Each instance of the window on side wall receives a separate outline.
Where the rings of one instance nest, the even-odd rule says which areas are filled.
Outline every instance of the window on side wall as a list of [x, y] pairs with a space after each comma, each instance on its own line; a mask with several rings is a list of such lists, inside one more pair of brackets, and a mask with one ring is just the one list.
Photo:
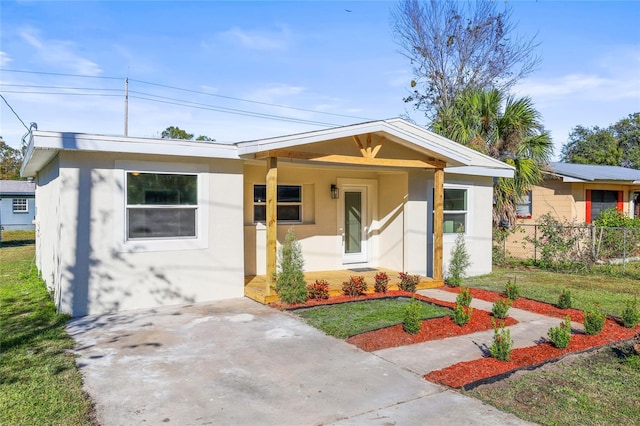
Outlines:
[[28, 203], [26, 198], [14, 198], [12, 202], [12, 209], [13, 213], [27, 213], [28, 211]]
[[532, 194], [530, 190], [529, 192], [518, 199], [516, 203], [516, 214], [517, 218], [525, 218], [530, 219], [532, 216]]
[[599, 218], [599, 217], [604, 210], [615, 209], [622, 212], [622, 205], [623, 195], [622, 191], [600, 190], [587, 190], [587, 207], [586, 218], [589, 223]]
[[462, 232], [466, 232], [467, 226], [467, 189], [453, 188], [444, 188], [444, 207], [443, 230], [443, 234], [450, 234]]
[[126, 234], [128, 240], [143, 239], [196, 238], [198, 226], [197, 220], [198, 212], [198, 180], [196, 174], [152, 173], [131, 171], [126, 173]]
[[[302, 223], [302, 187], [299, 185], [277, 185], [277, 221], [280, 223]], [[266, 222], [266, 185], [254, 185], [253, 192], [253, 219], [254, 223], [262, 222]]]

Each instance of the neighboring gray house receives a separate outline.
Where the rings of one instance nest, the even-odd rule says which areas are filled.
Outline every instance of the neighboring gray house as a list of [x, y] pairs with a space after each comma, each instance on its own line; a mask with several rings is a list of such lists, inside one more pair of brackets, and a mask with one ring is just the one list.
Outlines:
[[0, 180], [0, 227], [5, 230], [35, 230], [33, 222], [35, 217], [35, 182], [31, 181]]

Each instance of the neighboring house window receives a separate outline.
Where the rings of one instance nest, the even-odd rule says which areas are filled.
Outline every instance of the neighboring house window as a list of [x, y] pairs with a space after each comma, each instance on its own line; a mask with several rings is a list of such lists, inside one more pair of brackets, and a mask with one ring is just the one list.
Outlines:
[[198, 181], [196, 174], [152, 173], [141, 172], [126, 172], [126, 215], [127, 239], [182, 238], [197, 237]]
[[448, 234], [462, 232], [466, 232], [467, 226], [467, 189], [449, 188], [444, 188], [444, 214], [443, 233]]
[[12, 203], [13, 209], [13, 213], [27, 213], [28, 211], [28, 203], [26, 198], [14, 198]]
[[623, 209], [623, 191], [597, 190], [586, 190], [586, 203], [585, 222], [590, 223], [598, 218], [603, 211], [613, 208], [621, 212]]
[[528, 193], [519, 198], [516, 204], [516, 216], [519, 218], [532, 218], [532, 194], [530, 190]]
[[[299, 185], [277, 185], [277, 221], [285, 223], [302, 223], [302, 187]], [[266, 222], [266, 185], [254, 185], [253, 198], [253, 222]]]

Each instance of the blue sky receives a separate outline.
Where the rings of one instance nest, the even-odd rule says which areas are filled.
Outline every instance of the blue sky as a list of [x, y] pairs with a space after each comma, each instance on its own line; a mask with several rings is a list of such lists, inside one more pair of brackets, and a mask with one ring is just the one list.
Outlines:
[[[247, 140], [305, 131], [369, 120], [407, 115], [420, 124], [427, 124], [422, 114], [401, 100], [407, 95], [412, 77], [408, 60], [400, 54], [393, 40], [390, 12], [397, 3], [384, 1], [262, 2], [79, 1], [75, 2], [27, 1], [1, 1], [0, 6], [0, 91], [25, 123], [36, 122], [41, 130], [122, 134], [124, 126], [123, 78], [129, 76], [129, 136], [157, 137], [170, 124], [223, 141]], [[554, 140], [557, 155], [575, 125], [606, 127], [640, 108], [640, 1], [603, 2], [510, 1], [517, 33], [527, 38], [536, 35], [542, 60], [539, 68], [515, 89], [515, 94], [532, 98]], [[17, 147], [26, 130], [5, 103], [0, 100], [0, 134], [8, 144]]]

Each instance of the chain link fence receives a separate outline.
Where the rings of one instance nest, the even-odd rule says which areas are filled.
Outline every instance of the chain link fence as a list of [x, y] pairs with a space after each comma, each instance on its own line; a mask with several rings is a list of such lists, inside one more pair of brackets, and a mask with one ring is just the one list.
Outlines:
[[560, 225], [551, 227], [538, 224], [519, 224], [513, 230], [497, 232], [494, 238], [494, 258], [497, 262], [506, 261], [532, 261], [536, 263], [555, 263], [618, 264], [622, 265], [623, 273], [627, 262], [640, 261], [640, 228], [599, 227], [591, 225], [578, 225], [574, 226]]

